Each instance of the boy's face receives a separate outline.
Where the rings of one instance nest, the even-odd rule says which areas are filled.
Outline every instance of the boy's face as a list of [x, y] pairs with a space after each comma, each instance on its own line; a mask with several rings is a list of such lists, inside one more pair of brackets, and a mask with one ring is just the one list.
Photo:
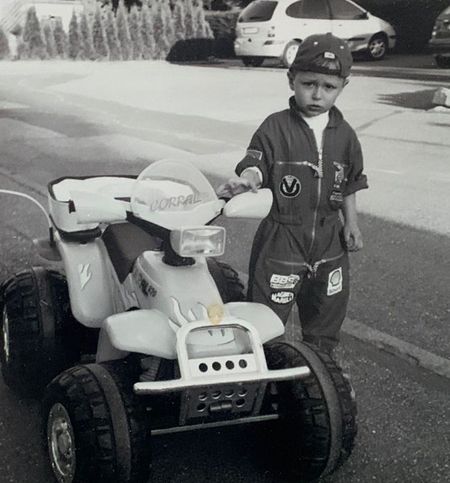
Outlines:
[[328, 111], [332, 107], [348, 81], [336, 75], [332, 75], [307, 71], [300, 71], [294, 74], [288, 72], [289, 83], [290, 87], [294, 92], [297, 105], [299, 109], [305, 117], [313, 117]]

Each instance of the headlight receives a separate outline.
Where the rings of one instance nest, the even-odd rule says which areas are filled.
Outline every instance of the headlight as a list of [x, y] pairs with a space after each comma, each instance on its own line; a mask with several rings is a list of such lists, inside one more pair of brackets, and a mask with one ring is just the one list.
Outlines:
[[177, 254], [183, 257], [206, 256], [219, 256], [223, 254], [225, 249], [225, 230], [223, 227], [211, 226], [187, 228], [179, 230], [171, 230], [170, 240], [172, 247]]

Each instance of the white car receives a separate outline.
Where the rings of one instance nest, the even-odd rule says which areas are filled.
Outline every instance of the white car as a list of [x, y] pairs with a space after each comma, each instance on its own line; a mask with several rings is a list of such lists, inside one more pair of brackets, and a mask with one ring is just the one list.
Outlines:
[[285, 66], [289, 67], [294, 59], [299, 45], [303, 39], [312, 34], [331, 32], [349, 43], [352, 52], [366, 52], [371, 59], [376, 60], [382, 59], [388, 50], [394, 48], [396, 40], [396, 33], [392, 26], [387, 22], [371, 14], [350, 0], [257, 0], [250, 3], [241, 13], [236, 24], [236, 38], [234, 46], [236, 56], [241, 58], [244, 64], [248, 66], [258, 66], [262, 64], [265, 58], [278, 58], [282, 60]]

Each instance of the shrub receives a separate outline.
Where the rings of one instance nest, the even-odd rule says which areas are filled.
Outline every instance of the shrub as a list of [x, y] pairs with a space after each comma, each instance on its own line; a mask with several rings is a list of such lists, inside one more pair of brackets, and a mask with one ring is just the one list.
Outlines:
[[81, 43], [80, 34], [77, 16], [74, 10], [71, 19], [69, 26], [68, 43], [68, 54], [69, 58], [73, 59], [77, 59], [80, 53], [81, 47]]
[[57, 51], [54, 34], [52, 26], [50, 21], [45, 21], [43, 24], [43, 33], [45, 41], [47, 54], [48, 58], [52, 59], [56, 58], [58, 54]]
[[4, 59], [8, 57], [10, 53], [9, 44], [8, 39], [4, 31], [0, 25], [0, 59]]
[[100, 59], [107, 58], [109, 54], [108, 45], [107, 45], [100, 5], [98, 4], [94, 15], [94, 19], [92, 29], [93, 43], [95, 55], [95, 59]]
[[151, 59], [155, 57], [155, 42], [154, 35], [153, 22], [150, 9], [149, 9], [148, 5], [144, 4], [141, 10], [141, 31], [143, 44], [142, 49], [142, 55], [143, 59], [147, 60]]
[[135, 6], [133, 6], [130, 11], [128, 20], [131, 40], [132, 50], [132, 60], [139, 60], [142, 56], [143, 43], [141, 23], [141, 18], [139, 9]]
[[23, 39], [24, 49], [22, 53], [25, 58], [36, 59], [42, 59], [46, 58], [46, 48], [39, 20], [37, 16], [35, 7], [30, 7], [27, 11], [23, 34]]
[[239, 13], [237, 10], [232, 12], [206, 12], [206, 18], [213, 32], [215, 40], [214, 45], [214, 56], [221, 58], [231, 58], [235, 57], [234, 48], [234, 41], [236, 36], [235, 29], [236, 24]]
[[68, 41], [66, 32], [64, 30], [62, 22], [60, 18], [55, 20], [55, 25], [53, 31], [56, 49], [57, 56], [61, 58], [66, 58], [68, 50]]
[[90, 25], [87, 18], [86, 12], [82, 11], [80, 15], [80, 41], [81, 47], [80, 54], [80, 58], [88, 60], [95, 60], [95, 55], [93, 43], [92, 32]]
[[174, 22], [175, 38], [175, 42], [181, 40], [185, 40], [186, 28], [186, 16], [184, 0], [177, 0], [175, 4], [173, 14]]
[[117, 27], [119, 42], [121, 50], [123, 60], [127, 60], [131, 59], [132, 55], [132, 45], [128, 22], [128, 17], [126, 8], [124, 5], [123, 0], [120, 0], [116, 13], [116, 19]]
[[357, 3], [368, 10], [373, 14], [382, 18], [392, 24], [396, 31], [397, 35], [397, 45], [399, 50], [407, 51], [419, 50], [424, 47], [431, 36], [432, 28], [436, 17], [444, 8], [448, 6], [448, 0], [356, 0]]

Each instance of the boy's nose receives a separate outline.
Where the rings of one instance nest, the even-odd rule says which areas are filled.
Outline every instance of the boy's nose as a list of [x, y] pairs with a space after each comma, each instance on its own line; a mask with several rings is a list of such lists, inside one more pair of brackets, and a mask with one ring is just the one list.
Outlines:
[[321, 91], [320, 87], [316, 86], [313, 91], [313, 98], [316, 99], [320, 99], [321, 97]]

